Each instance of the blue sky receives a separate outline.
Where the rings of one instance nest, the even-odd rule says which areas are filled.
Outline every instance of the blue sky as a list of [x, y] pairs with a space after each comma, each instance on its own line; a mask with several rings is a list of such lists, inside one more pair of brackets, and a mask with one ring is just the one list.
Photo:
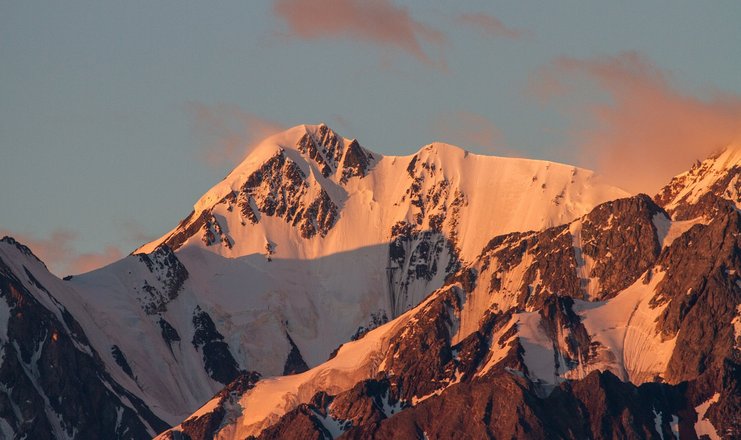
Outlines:
[[[608, 164], [639, 159], [644, 151], [657, 149], [653, 157], [677, 159], [652, 173], [664, 180], [733, 135], [741, 124], [741, 1], [558, 2], [447, 2], [379, 0], [371, 7], [358, 0], [307, 1], [303, 0], [196, 2], [184, 1], [72, 1], [60, 2], [0, 1], [0, 230], [30, 242], [57, 273], [75, 272], [127, 253], [147, 239], [164, 234], [189, 212], [196, 199], [230, 170], [265, 127], [323, 122], [382, 154], [410, 154], [433, 140], [447, 141], [479, 153], [522, 156], [571, 163], [618, 175]], [[648, 183], [616, 182], [634, 191], [655, 189], [656, 179]], [[658, 101], [657, 108], [636, 121], [637, 109], [651, 108]], [[676, 125], [689, 130], [671, 136]]]

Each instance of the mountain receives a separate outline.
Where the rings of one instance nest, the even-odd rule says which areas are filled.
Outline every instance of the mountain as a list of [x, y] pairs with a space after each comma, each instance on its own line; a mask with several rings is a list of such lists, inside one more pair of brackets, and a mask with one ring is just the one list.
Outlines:
[[71, 277], [63, 284], [69, 292], [59, 299], [74, 315], [111, 375], [166, 423], [177, 424], [245, 370], [271, 376], [301, 372], [325, 362], [340, 345], [405, 312], [442, 285], [446, 277], [480, 252], [492, 233], [542, 229], [583, 215], [600, 202], [626, 195], [622, 190], [603, 184], [589, 171], [549, 162], [479, 156], [450, 145], [431, 144], [409, 157], [388, 157], [369, 151], [356, 141], [341, 137], [325, 125], [299, 126], [265, 140], [240, 165], [196, 202], [193, 211], [172, 231], [121, 260], [96, 271]]
[[[106, 354], [98, 351], [85, 332], [76, 318], [85, 305], [73, 300], [74, 294], [68, 285], [48, 272], [45, 265], [26, 247], [6, 236], [0, 242], [0, 368], [0, 438], [27, 438], [40, 439], [63, 438], [146, 438], [166, 428], [168, 424], [155, 415], [141, 399], [115, 379], [115, 371], [106, 366], [102, 358]], [[61, 301], [71, 305], [68, 309]]]
[[741, 435], [739, 369], [741, 361], [741, 280], [739, 276], [739, 155], [731, 148], [673, 179], [654, 199], [641, 195], [609, 201], [565, 224], [539, 230], [495, 235], [476, 257], [467, 262], [417, 306], [355, 341], [344, 344], [332, 359], [302, 374], [262, 379], [233, 392], [220, 394], [161, 438], [258, 438], [262, 439], [399, 438], [563, 438], [737, 438]]
[[148, 438], [160, 432], [163, 438], [443, 438], [465, 433], [474, 438], [670, 438], [675, 431], [689, 438], [704, 432], [732, 437], [738, 434], [738, 382], [741, 282], [738, 278], [739, 153], [728, 148], [675, 178], [657, 196], [632, 195], [603, 183], [590, 171], [550, 162], [481, 156], [450, 145], [433, 143], [406, 157], [382, 156], [324, 126], [300, 125], [263, 141], [236, 168], [195, 203], [193, 211], [171, 231], [119, 261], [89, 273], [58, 279], [23, 245], [8, 237], [0, 242], [0, 438]]

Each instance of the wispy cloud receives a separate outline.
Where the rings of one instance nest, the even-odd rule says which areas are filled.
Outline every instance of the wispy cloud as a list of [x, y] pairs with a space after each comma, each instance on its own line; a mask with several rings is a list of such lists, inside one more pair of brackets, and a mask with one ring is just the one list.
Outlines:
[[27, 246], [45, 263], [51, 272], [59, 276], [84, 273], [103, 266], [122, 258], [124, 254], [118, 247], [110, 245], [100, 252], [78, 252], [74, 244], [78, 236], [75, 232], [65, 229], [57, 229], [53, 231], [46, 237], [39, 238], [26, 234], [15, 233], [6, 229], [0, 229], [0, 236], [10, 236]]
[[[584, 165], [593, 167], [613, 181], [632, 191], [655, 192], [672, 176], [687, 169], [694, 160], [702, 159], [712, 152], [741, 138], [741, 95], [715, 90], [700, 96], [681, 91], [672, 83], [670, 74], [660, 69], [644, 56], [635, 52], [624, 52], [615, 56], [581, 59], [566, 57], [556, 59], [532, 78], [530, 91], [545, 102], [555, 102], [575, 113], [574, 140], [579, 147], [580, 158]], [[595, 98], [595, 94], [584, 95], [585, 84], [592, 84], [603, 98]]]
[[282, 130], [283, 126], [277, 122], [266, 119], [233, 105], [224, 104], [210, 105], [194, 102], [190, 102], [187, 107], [192, 116], [194, 133], [202, 144], [200, 159], [210, 166], [220, 168], [225, 166], [232, 167], [239, 163], [259, 141]]
[[486, 153], [504, 153], [509, 151], [505, 146], [505, 138], [503, 132], [492, 122], [487, 118], [477, 113], [466, 111], [458, 111], [438, 114], [432, 121], [431, 130], [436, 139], [466, 148], [473, 148]]
[[121, 241], [134, 248], [138, 247], [155, 239], [157, 235], [148, 230], [138, 221], [131, 219], [124, 220], [121, 220], [116, 222], [118, 226]]
[[423, 62], [431, 65], [444, 66], [443, 56], [431, 57], [428, 53], [426, 46], [434, 46], [441, 54], [446, 39], [443, 33], [436, 29], [412, 18], [407, 8], [397, 6], [389, 0], [325, 0], [320, 2], [312, 0], [275, 0], [273, 4], [274, 13], [287, 24], [290, 35], [301, 39], [338, 38], [350, 38], [358, 41], [371, 43], [384, 48], [393, 48], [408, 53]]
[[463, 14], [458, 17], [457, 21], [458, 23], [475, 29], [490, 37], [502, 37], [516, 39], [523, 37], [526, 34], [521, 30], [509, 27], [496, 17], [486, 13], [481, 12], [479, 13]]

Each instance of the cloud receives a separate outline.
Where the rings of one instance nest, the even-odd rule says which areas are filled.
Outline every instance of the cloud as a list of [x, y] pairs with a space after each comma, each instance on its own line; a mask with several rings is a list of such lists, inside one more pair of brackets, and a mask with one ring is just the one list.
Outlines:
[[68, 268], [67, 273], [75, 274], [88, 272], [106, 265], [118, 260], [124, 256], [120, 249], [116, 246], [108, 245], [102, 252], [84, 253], [79, 254], [71, 261], [66, 264]]
[[466, 26], [470, 27], [479, 31], [490, 37], [504, 37], [514, 39], [518, 39], [524, 36], [524, 33], [520, 30], [508, 27], [500, 20], [495, 16], [484, 13], [474, 13], [470, 14], [463, 14], [458, 17], [457, 22]]
[[446, 40], [443, 33], [412, 18], [407, 8], [397, 6], [389, 0], [326, 0], [319, 2], [312, 0], [275, 0], [273, 4], [274, 13], [287, 24], [291, 36], [306, 40], [325, 38], [349, 38], [359, 41], [371, 43], [384, 48], [390, 47], [408, 53], [424, 63], [445, 67], [441, 56], [436, 60], [430, 57], [426, 51], [425, 46], [435, 46], [439, 51]]
[[553, 103], [574, 113], [574, 123], [571, 134], [578, 147], [579, 159], [584, 166], [593, 167], [612, 181], [631, 191], [654, 193], [673, 176], [688, 169], [693, 161], [704, 158], [713, 152], [741, 138], [741, 95], [714, 90], [699, 96], [680, 91], [672, 82], [671, 75], [660, 69], [644, 56], [635, 52], [624, 52], [614, 56], [581, 59], [566, 57], [559, 57], [533, 76], [529, 91], [546, 103]]
[[481, 115], [470, 111], [456, 111], [437, 115], [432, 122], [432, 132], [437, 139], [466, 148], [476, 148], [488, 153], [499, 152], [510, 152], [505, 147], [505, 138], [501, 130], [488, 119]]
[[79, 253], [74, 246], [77, 236], [75, 232], [65, 229], [57, 229], [53, 231], [45, 238], [40, 238], [25, 234], [20, 234], [4, 229], [0, 229], [0, 237], [10, 236], [31, 249], [35, 255], [45, 263], [51, 272], [59, 276], [84, 273], [116, 261], [124, 256], [120, 249], [115, 246], [108, 246], [101, 252], [93, 252]]
[[217, 168], [226, 167], [233, 167], [242, 161], [252, 148], [261, 140], [284, 129], [279, 123], [260, 117], [253, 113], [245, 111], [237, 106], [225, 104], [219, 104], [211, 106], [195, 102], [187, 103], [187, 109], [192, 114], [194, 134], [202, 143], [200, 159], [208, 165]]
[[152, 241], [158, 237], [158, 236], [145, 228], [142, 224], [135, 220], [128, 219], [126, 220], [120, 220], [116, 221], [122, 241], [135, 247], [138, 247], [144, 244]]

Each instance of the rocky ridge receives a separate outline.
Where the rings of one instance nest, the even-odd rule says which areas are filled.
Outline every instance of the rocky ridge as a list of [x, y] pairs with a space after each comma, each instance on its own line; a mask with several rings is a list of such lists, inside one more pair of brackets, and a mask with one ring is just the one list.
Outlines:
[[[741, 433], [738, 377], [741, 354], [735, 323], [741, 298], [739, 274], [739, 211], [724, 196], [697, 212], [703, 221], [689, 222], [676, 212], [690, 212], [679, 205], [641, 195], [605, 203], [570, 223], [541, 231], [507, 234], [493, 238], [473, 263], [464, 264], [419, 306], [339, 350], [335, 359], [283, 384], [259, 382], [238, 400], [245, 413], [255, 409], [253, 400], [274, 392], [272, 408], [238, 420], [218, 438], [251, 437], [263, 439], [286, 438], [446, 438], [464, 433], [476, 438], [692, 438], [709, 431], [721, 438], [734, 438]], [[329, 383], [316, 379], [342, 371], [350, 379]]]

